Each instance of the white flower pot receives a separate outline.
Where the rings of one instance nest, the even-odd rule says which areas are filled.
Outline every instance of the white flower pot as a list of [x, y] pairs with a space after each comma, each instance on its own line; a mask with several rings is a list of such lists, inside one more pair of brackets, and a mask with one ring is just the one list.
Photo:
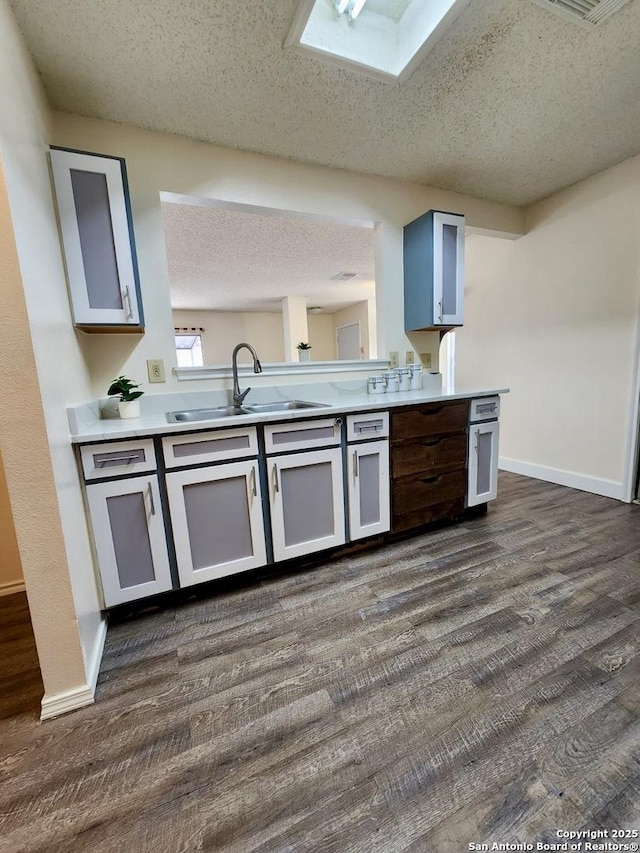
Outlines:
[[120, 401], [118, 404], [119, 413], [121, 419], [136, 418], [140, 416], [140, 404], [138, 399], [131, 401]]
[[309, 362], [310, 360], [310, 350], [298, 350], [299, 357], [299, 361], [302, 362]]

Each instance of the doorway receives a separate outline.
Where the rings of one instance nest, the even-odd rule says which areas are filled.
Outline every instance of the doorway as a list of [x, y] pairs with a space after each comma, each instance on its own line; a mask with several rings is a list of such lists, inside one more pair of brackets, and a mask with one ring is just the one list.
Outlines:
[[361, 358], [360, 343], [360, 324], [358, 322], [337, 327], [336, 331], [337, 345], [337, 360], [358, 360]]

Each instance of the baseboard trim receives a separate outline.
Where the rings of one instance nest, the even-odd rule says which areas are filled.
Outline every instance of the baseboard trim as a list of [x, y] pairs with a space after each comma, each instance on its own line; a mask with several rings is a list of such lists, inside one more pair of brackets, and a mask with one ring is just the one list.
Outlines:
[[601, 478], [591, 477], [573, 472], [530, 463], [505, 457], [499, 457], [499, 468], [506, 471], [542, 480], [556, 484], [627, 502], [628, 500], [623, 483]]
[[24, 581], [19, 581], [17, 582], [8, 582], [0, 584], [0, 596], [4, 596], [26, 591]]
[[41, 721], [53, 718], [92, 704], [95, 700], [95, 693], [107, 630], [107, 621], [103, 619], [97, 632], [91, 653], [87, 662], [87, 683], [63, 692], [51, 695], [45, 694], [41, 702]]
[[107, 621], [103, 618], [97, 631], [92, 652], [88, 662], [87, 671], [87, 683], [91, 688], [93, 693], [95, 693], [107, 632]]
[[94, 702], [94, 690], [86, 683], [75, 688], [51, 695], [45, 694], [41, 702], [41, 721], [47, 720], [69, 712], [86, 706]]

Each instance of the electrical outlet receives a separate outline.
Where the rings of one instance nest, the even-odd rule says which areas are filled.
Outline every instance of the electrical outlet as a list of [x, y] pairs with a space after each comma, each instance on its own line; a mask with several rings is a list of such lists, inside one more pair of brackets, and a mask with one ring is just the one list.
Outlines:
[[148, 359], [147, 362], [148, 377], [149, 383], [163, 383], [166, 381], [164, 364], [163, 359]]
[[391, 369], [399, 368], [399, 355], [398, 351], [393, 351], [389, 353], [389, 365]]
[[432, 358], [431, 353], [420, 353], [420, 358], [422, 366], [426, 369], [430, 369], [432, 365]]
[[405, 364], [408, 365], [414, 364], [414, 357], [415, 355], [413, 350], [407, 350], [405, 356]]

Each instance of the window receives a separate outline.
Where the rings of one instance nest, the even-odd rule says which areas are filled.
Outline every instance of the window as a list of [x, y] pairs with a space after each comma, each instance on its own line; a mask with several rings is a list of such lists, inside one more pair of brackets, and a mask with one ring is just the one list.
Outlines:
[[175, 344], [178, 367], [188, 367], [203, 366], [202, 334], [175, 334]]

